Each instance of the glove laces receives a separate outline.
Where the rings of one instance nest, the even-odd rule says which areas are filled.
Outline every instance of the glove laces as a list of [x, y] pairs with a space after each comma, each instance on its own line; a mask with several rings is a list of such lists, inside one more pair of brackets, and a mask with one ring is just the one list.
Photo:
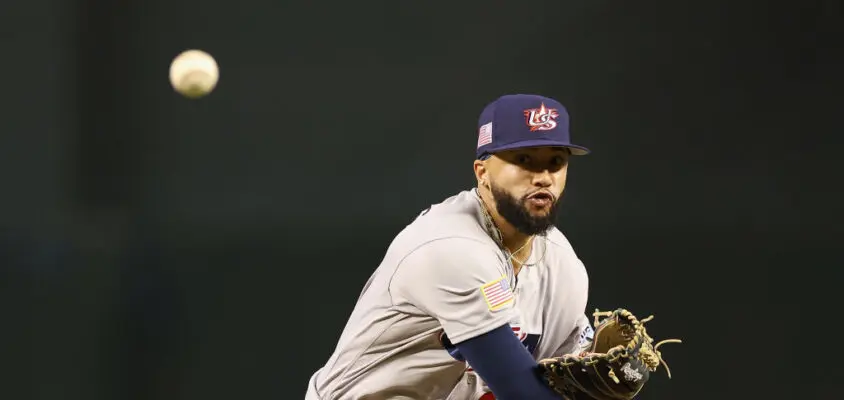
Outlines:
[[[670, 380], [671, 372], [661, 353], [658, 349], [661, 345], [668, 343], [682, 343], [681, 339], [668, 339], [660, 341], [654, 344], [654, 339], [650, 337], [644, 325], [647, 322], [652, 321], [655, 316], [651, 315], [639, 321], [633, 314], [626, 310], [620, 310], [618, 317], [627, 319], [629, 329], [622, 329], [622, 335], [633, 340], [628, 344], [629, 348], [634, 348], [637, 346], [636, 339], [636, 332], [640, 333], [644, 342], [639, 348], [638, 354], [650, 371], [655, 371], [661, 365], [663, 365]], [[594, 324], [597, 326], [602, 323], [601, 317], [608, 318], [614, 315], [617, 311], [600, 311], [596, 309], [593, 314], [594, 318]]]
[[640, 351], [641, 356], [644, 362], [654, 371], [660, 364], [664, 366], [669, 379], [671, 378], [671, 374], [670, 369], [662, 357], [661, 353], [658, 349], [662, 344], [671, 343], [682, 343], [681, 339], [666, 339], [653, 344], [654, 339], [649, 336], [644, 326], [645, 323], [650, 321], [655, 317], [651, 315], [639, 321], [639, 326], [641, 326], [642, 334], [649, 346], [643, 346]]

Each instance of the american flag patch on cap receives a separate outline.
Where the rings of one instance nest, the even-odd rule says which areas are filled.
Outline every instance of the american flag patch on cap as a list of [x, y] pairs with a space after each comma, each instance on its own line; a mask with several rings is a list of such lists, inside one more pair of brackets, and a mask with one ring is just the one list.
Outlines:
[[480, 127], [479, 130], [477, 146], [479, 148], [492, 142], [492, 123], [490, 122]]
[[481, 291], [491, 311], [495, 311], [500, 309], [514, 301], [514, 295], [509, 285], [505, 279], [506, 276], [502, 276], [501, 278], [486, 284], [481, 287]]

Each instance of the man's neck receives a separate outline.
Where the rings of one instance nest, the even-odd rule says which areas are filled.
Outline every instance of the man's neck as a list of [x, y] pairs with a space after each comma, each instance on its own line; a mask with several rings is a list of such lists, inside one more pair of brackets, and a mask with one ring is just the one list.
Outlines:
[[486, 209], [500, 233], [504, 247], [516, 258], [517, 264], [520, 267], [523, 262], [527, 261], [532, 249], [532, 237], [520, 232], [500, 215], [494, 205], [494, 201], [490, 192], [486, 189], [481, 196]]
[[493, 218], [502, 236], [502, 240], [504, 245], [511, 253], [515, 253], [519, 260], [524, 260], [530, 252], [531, 243], [530, 243], [531, 236], [526, 235], [518, 231], [504, 219], [496, 213]]

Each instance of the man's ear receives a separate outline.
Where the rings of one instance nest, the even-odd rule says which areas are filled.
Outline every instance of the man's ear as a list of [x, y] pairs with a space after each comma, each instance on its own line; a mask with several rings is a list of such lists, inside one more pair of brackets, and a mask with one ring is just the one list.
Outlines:
[[484, 187], [488, 186], [488, 171], [486, 163], [484, 160], [475, 160], [473, 165], [475, 174], [479, 187]]

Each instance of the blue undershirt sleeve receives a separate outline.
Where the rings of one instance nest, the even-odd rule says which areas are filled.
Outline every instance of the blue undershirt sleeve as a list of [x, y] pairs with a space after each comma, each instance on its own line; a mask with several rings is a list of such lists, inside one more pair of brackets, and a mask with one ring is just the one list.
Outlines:
[[456, 346], [467, 362], [486, 383], [492, 391], [497, 400], [559, 400], [562, 398], [542, 382], [536, 373], [537, 364], [532, 356], [514, 334], [508, 323], [489, 332], [456, 344]]

